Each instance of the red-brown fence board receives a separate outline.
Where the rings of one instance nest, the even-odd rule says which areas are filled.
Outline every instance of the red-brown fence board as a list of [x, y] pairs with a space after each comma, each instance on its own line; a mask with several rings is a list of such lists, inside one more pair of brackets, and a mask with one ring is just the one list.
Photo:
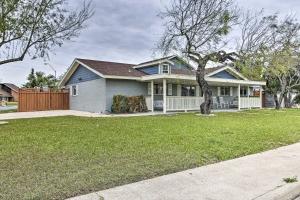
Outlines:
[[18, 111], [21, 112], [37, 111], [54, 110], [68, 110], [69, 108], [69, 92], [68, 90], [48, 91], [41, 91], [37, 89], [20, 89], [19, 92], [19, 100]]

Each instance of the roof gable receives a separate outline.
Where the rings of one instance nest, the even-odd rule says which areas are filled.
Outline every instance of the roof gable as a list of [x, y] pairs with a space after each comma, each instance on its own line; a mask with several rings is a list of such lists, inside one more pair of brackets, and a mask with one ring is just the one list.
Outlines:
[[16, 92], [20, 91], [19, 90], [19, 87], [11, 83], [0, 83], [3, 85], [7, 87]]
[[99, 75], [86, 68], [81, 65], [80, 64], [70, 77], [66, 83], [66, 85], [74, 84], [77, 83], [89, 81], [101, 78]]
[[248, 80], [247, 78], [237, 71], [231, 67], [227, 66], [221, 66], [217, 67], [211, 68], [206, 69], [206, 76], [214, 78], [230, 79], [243, 80]]
[[227, 71], [225, 70], [222, 71], [217, 73], [209, 77], [219, 78], [228, 79], [236, 79], [241, 80], [241, 78], [233, 75]]

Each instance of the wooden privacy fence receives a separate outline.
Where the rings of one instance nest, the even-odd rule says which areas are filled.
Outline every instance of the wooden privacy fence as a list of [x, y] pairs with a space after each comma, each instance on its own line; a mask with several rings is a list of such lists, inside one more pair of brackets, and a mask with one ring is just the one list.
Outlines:
[[53, 110], [68, 110], [69, 108], [69, 91], [67, 90], [49, 90], [43, 91], [39, 89], [21, 89], [20, 88], [19, 93], [18, 112], [40, 111]]

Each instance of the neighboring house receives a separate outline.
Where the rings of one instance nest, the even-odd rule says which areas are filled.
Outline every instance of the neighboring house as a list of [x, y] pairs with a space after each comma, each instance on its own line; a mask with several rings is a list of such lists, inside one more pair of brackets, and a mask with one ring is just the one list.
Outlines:
[[0, 83], [0, 101], [5, 100], [3, 101], [16, 102], [18, 101], [18, 95], [19, 89], [16, 85], [9, 83]]
[[[129, 96], [138, 95], [144, 95], [147, 102], [148, 109], [152, 111], [157, 110], [162, 110], [163, 112], [174, 111], [178, 111], [199, 110], [200, 105], [204, 100], [202, 93], [196, 81], [195, 70], [190, 64], [186, 62], [178, 56], [171, 56], [155, 60], [136, 65], [83, 59], [75, 59], [60, 83], [60, 87], [70, 88], [70, 109], [102, 113], [110, 112], [114, 95], [125, 95]], [[232, 68], [228, 66], [220, 66], [206, 69], [206, 79], [211, 87], [213, 92], [214, 109], [231, 109], [262, 108], [262, 87], [266, 82], [253, 81], [249, 80]]]

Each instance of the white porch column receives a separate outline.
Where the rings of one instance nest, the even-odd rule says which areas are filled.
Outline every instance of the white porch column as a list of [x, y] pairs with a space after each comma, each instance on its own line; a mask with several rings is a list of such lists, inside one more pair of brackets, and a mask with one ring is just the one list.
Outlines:
[[250, 89], [249, 85], [247, 90], [248, 104], [248, 108], [251, 109], [252, 108], [250, 104]]
[[260, 109], [262, 109], [262, 86], [260, 86]]
[[151, 84], [151, 105], [152, 103], [151, 111], [154, 112], [154, 82], [152, 79]]
[[238, 110], [242, 109], [241, 108], [241, 100], [240, 91], [241, 87], [239, 83], [238, 88], [238, 94], [237, 92], [238, 96]]
[[167, 88], [166, 79], [163, 79], [163, 113], [166, 113], [167, 109]]
[[181, 84], [177, 84], [177, 96], [181, 96]]
[[196, 87], [196, 95], [197, 97], [200, 96], [200, 86], [198, 84]]

